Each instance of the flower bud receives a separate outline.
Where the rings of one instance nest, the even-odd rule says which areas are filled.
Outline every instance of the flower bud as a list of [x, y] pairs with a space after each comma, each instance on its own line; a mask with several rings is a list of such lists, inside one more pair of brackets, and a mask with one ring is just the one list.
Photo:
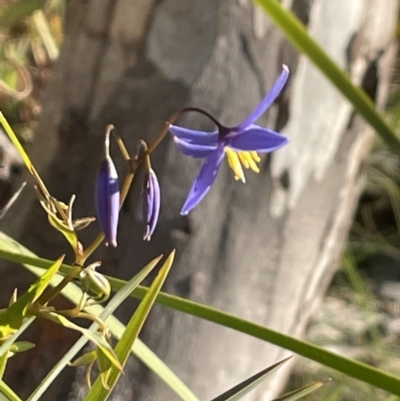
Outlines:
[[144, 232], [144, 240], [150, 240], [153, 233], [155, 229], [158, 219], [160, 208], [160, 189], [158, 180], [156, 174], [150, 167], [145, 175], [143, 186], [142, 194], [143, 210], [143, 217], [145, 225]]
[[95, 270], [99, 263], [95, 263], [90, 265], [83, 270], [81, 275], [81, 279], [83, 286], [84, 290], [95, 300], [100, 303], [108, 299], [111, 293], [111, 286], [107, 278], [103, 275]]
[[105, 149], [106, 156], [101, 164], [96, 187], [96, 202], [98, 218], [106, 239], [106, 245], [110, 244], [115, 247], [117, 246], [117, 229], [119, 216], [120, 202], [120, 193], [118, 175], [113, 162], [109, 154], [109, 138], [106, 136]]

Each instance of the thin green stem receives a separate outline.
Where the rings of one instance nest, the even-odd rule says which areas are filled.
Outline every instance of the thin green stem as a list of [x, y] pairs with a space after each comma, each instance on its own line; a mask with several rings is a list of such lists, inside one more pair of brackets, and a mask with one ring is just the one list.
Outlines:
[[34, 179], [45, 196], [49, 198], [50, 194], [40, 176], [36, 170], [30, 159], [28, 155], [25, 151], [13, 130], [4, 116], [2, 112], [0, 112], [0, 122], [13, 144], [21, 156], [26, 166]]
[[0, 384], [0, 392], [4, 394], [10, 401], [22, 401], [20, 397], [3, 381], [1, 379]]
[[73, 279], [77, 277], [80, 272], [82, 268], [78, 265], [74, 265], [72, 269], [70, 271], [57, 286], [54, 287], [49, 291], [45, 293], [41, 296], [39, 298], [36, 302], [41, 305], [45, 305], [47, 304], [57, 296], [61, 293], [61, 292]]
[[110, 125], [106, 128], [111, 130], [114, 135], [117, 143], [122, 154], [125, 160], [129, 162], [131, 159], [131, 157], [124, 142], [122, 137], [121, 137], [116, 129], [113, 125]]

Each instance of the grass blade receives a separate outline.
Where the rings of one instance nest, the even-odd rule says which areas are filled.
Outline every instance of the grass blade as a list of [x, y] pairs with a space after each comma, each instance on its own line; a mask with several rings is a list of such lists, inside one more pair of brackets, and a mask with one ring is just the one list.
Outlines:
[[20, 397], [3, 381], [0, 381], [0, 394], [4, 395], [6, 398], [7, 399], [11, 401], [22, 401]]
[[282, 365], [292, 357], [290, 357], [278, 362], [271, 366], [256, 374], [237, 385], [221, 395], [213, 399], [212, 401], [238, 401], [249, 392], [252, 390], [278, 369]]
[[377, 111], [373, 102], [362, 89], [353, 85], [349, 77], [333, 60], [324, 50], [308, 33], [304, 25], [291, 11], [284, 8], [278, 0], [253, 0], [259, 4], [268, 15], [300, 52], [305, 53], [313, 63], [353, 105], [363, 118], [374, 128], [377, 133], [386, 143], [390, 149], [398, 155], [400, 155], [400, 141], [393, 130], [389, 126], [378, 111]]
[[[130, 320], [122, 336], [115, 349], [115, 352], [124, 367], [130, 354], [134, 342], [138, 336], [144, 323], [167, 276], [172, 265], [175, 253], [174, 250], [169, 256], [155, 279], [149, 289], [149, 290]], [[121, 374], [119, 370], [112, 367], [109, 374], [108, 383], [109, 389], [104, 388], [100, 376], [97, 380], [85, 398], [85, 401], [105, 401], [109, 396]]]
[[[154, 268], [161, 258], [161, 256], [152, 261], [137, 274], [123, 287], [117, 292], [104, 309], [99, 304], [88, 308], [86, 310], [94, 314], [99, 316], [101, 320], [105, 321], [120, 305]], [[86, 344], [88, 342], [88, 338], [82, 336], [68, 351], [52, 369], [45, 378], [29, 397], [27, 401], [37, 401], [52, 383], [57, 376]], [[93, 323], [88, 330], [90, 332], [96, 332], [99, 327], [97, 323]], [[111, 325], [114, 322], [110, 321]]]
[[296, 401], [305, 396], [316, 390], [325, 384], [325, 381], [319, 381], [303, 387], [299, 389], [293, 391], [284, 395], [279, 397], [272, 400], [270, 401]]
[[[400, 378], [365, 364], [342, 356], [317, 346], [273, 330], [225, 312], [212, 308], [208, 306], [161, 292], [156, 300], [160, 304], [191, 315], [235, 330], [263, 340], [286, 349], [353, 377], [360, 380], [387, 391], [400, 396]], [[143, 298], [147, 292], [147, 288], [142, 287], [138, 287], [132, 295], [139, 298]], [[117, 289], [121, 284], [122, 280], [109, 279], [113, 289]]]
[[[138, 339], [134, 344], [132, 350], [133, 354], [137, 357], [150, 369], [166, 383], [182, 400], [189, 401], [198, 401], [198, 399], [191, 391], [157, 355]], [[49, 269], [55, 261], [39, 258], [30, 251], [4, 233], [0, 232], [0, 258], [22, 264], [27, 270], [38, 276], [43, 274], [43, 269]], [[106, 321], [109, 326], [114, 337], [120, 339], [126, 327], [117, 319], [111, 315]], [[75, 284], [71, 283], [63, 290], [63, 295], [72, 302], [77, 302], [80, 298], [81, 291]], [[99, 316], [104, 308], [99, 305], [92, 305], [87, 311]], [[72, 269], [72, 266], [65, 264], [61, 264], [60, 271], [66, 274]], [[117, 292], [126, 282], [119, 280]], [[53, 286], [59, 284], [60, 278], [51, 283]], [[82, 347], [76, 350], [75, 354], [71, 354], [70, 361]], [[32, 318], [29, 323], [33, 322]]]

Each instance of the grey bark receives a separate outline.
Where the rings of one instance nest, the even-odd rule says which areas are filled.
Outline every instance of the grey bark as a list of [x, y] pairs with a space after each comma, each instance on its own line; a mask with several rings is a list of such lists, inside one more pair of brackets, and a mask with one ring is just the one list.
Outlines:
[[[301, 336], [311, 314], [320, 300], [335, 269], [361, 187], [360, 167], [368, 152], [372, 134], [359, 117], [354, 116], [350, 107], [289, 44], [282, 35], [250, 2], [229, 0], [99, 1], [71, 1], [65, 43], [47, 91], [42, 119], [34, 145], [29, 151], [53, 194], [59, 199], [68, 200], [72, 193], [77, 193], [76, 216], [94, 215], [94, 184], [101, 156], [102, 138], [106, 124], [113, 122], [133, 150], [139, 138], [153, 141], [170, 115], [179, 108], [190, 105], [204, 108], [228, 125], [239, 124], [267, 92], [280, 72], [282, 62], [288, 64], [292, 73], [290, 85], [260, 123], [288, 134], [293, 142], [285, 149], [263, 159], [261, 174], [248, 173], [246, 186], [234, 181], [230, 170], [224, 165], [215, 184], [203, 202], [186, 218], [178, 214], [201, 162], [180, 155], [170, 140], [165, 141], [155, 154], [154, 167], [159, 176], [162, 192], [162, 209], [158, 228], [150, 244], [141, 240], [142, 225], [137, 191], [133, 191], [121, 213], [118, 250], [114, 251], [103, 248], [94, 256], [104, 260], [102, 271], [127, 278], [156, 255], [177, 248], [177, 258], [165, 288], [168, 292], [208, 304], [292, 335]], [[141, 338], [203, 399], [208, 399], [288, 354], [279, 348], [186, 315], [156, 306]], [[295, 0], [289, 5], [310, 25], [310, 29], [357, 82], [362, 82], [369, 65], [376, 65], [380, 72], [378, 90], [380, 105], [385, 97], [392, 50], [390, 38], [397, 13], [397, 2], [363, 1], [359, 0], [334, 2]], [[56, 257], [67, 250], [60, 238], [44, 225], [44, 215], [32, 197], [32, 204], [25, 216], [25, 223], [10, 230], [24, 244], [43, 257]], [[112, 400], [161, 400], [177, 398], [164, 384], [137, 361], [132, 361]], [[50, 327], [42, 327], [41, 352], [28, 376], [23, 367], [19, 369], [18, 386], [28, 392], [64, 349]], [[282, 370], [274, 381], [254, 392], [249, 399], [267, 400], [281, 388], [288, 371]], [[71, 368], [43, 399], [62, 399], [68, 390], [74, 373]], [[191, 114], [180, 123], [196, 128], [210, 128], [204, 120]], [[83, 233], [82, 241], [87, 245], [98, 229], [95, 224]], [[78, 379], [70, 399], [79, 399], [85, 390]], [[19, 286], [29, 278], [7, 277], [9, 288]], [[126, 320], [133, 312], [128, 304], [119, 315]], [[125, 168], [121, 158], [113, 151], [120, 172]], [[62, 338], [62, 343], [66, 349], [73, 339]]]

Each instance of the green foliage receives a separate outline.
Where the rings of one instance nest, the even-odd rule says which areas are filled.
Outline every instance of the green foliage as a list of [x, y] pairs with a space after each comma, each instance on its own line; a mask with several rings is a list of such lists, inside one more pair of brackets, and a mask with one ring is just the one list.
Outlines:
[[[175, 251], [169, 255], [149, 289], [139, 285], [158, 263], [162, 257], [155, 258], [128, 282], [112, 277], [107, 277], [95, 270], [99, 263], [87, 265], [87, 260], [104, 239], [102, 232], [85, 250], [79, 239], [79, 231], [92, 222], [92, 217], [74, 220], [72, 214], [74, 195], [67, 205], [51, 195], [8, 122], [0, 111], [0, 122], [21, 156], [36, 185], [37, 195], [51, 226], [61, 233], [74, 251], [75, 259], [73, 264], [62, 264], [62, 257], [54, 262], [36, 256], [0, 232], [0, 257], [20, 264], [40, 278], [20, 297], [13, 296], [9, 306], [0, 312], [0, 394], [13, 401], [21, 400], [2, 380], [9, 359], [14, 353], [28, 351], [35, 344], [16, 340], [37, 318], [46, 319], [67, 329], [71, 329], [81, 334], [80, 338], [54, 367], [27, 400], [37, 401], [61, 371], [90, 340], [95, 348], [72, 361], [71, 366], [88, 365], [87, 383], [91, 386], [91, 368], [97, 361], [99, 374], [93, 386], [88, 392], [85, 400], [106, 400], [115, 386], [131, 353], [137, 356], [184, 401], [199, 401], [189, 388], [137, 337], [155, 302], [232, 329], [287, 349], [396, 395], [400, 396], [400, 378], [360, 362], [343, 357], [320, 347], [283, 334], [205, 305], [160, 292], [173, 262]], [[374, 129], [396, 154], [400, 156], [400, 141], [362, 89], [353, 85], [346, 73], [339, 68], [326, 53], [308, 34], [302, 23], [276, 0], [256, 0], [299, 50], [305, 53]], [[391, 205], [396, 223], [396, 230], [388, 235], [374, 229], [371, 207], [362, 213], [367, 226], [358, 230], [368, 238], [361, 250], [362, 257], [377, 249], [400, 258], [400, 252], [395, 243], [400, 239], [400, 171], [397, 157], [388, 162], [372, 164], [374, 188], [379, 188], [387, 202]], [[58, 57], [58, 46], [50, 31], [48, 21], [40, 9], [46, 2], [42, 0], [34, 1], [19, 0], [0, 11], [0, 26], [5, 30], [33, 13], [32, 20], [51, 61]], [[15, 100], [25, 98], [32, 86], [27, 85], [28, 90], [18, 92], [21, 77], [27, 78], [25, 65], [14, 58], [4, 68], [4, 81], [0, 82], [0, 89]], [[237, 401], [262, 382], [287, 360], [283, 360], [251, 377], [214, 399], [213, 401]], [[114, 133], [122, 154], [129, 164], [130, 170], [121, 189], [121, 205], [125, 199], [143, 160], [137, 154], [132, 156], [113, 126], [108, 126], [107, 133]], [[113, 316], [115, 309], [130, 295], [143, 299], [126, 327]], [[277, 398], [273, 401], [294, 401], [321, 387], [325, 382], [318, 381]], [[366, 298], [368, 294], [360, 283], [352, 262], [345, 258], [349, 279]], [[57, 310], [52, 301], [61, 294], [76, 305], [72, 310]], [[157, 147], [168, 131], [168, 124], [152, 146], [145, 144], [147, 161], [150, 166], [150, 155]], [[93, 322], [88, 329], [75, 323], [76, 317]], [[393, 126], [399, 128], [398, 110], [392, 112]], [[98, 305], [109, 298], [111, 291], [116, 292], [106, 307]], [[25, 56], [25, 51], [16, 51], [18, 45], [10, 53]], [[394, 95], [391, 105], [394, 109], [398, 103]], [[113, 339], [118, 339], [117, 345], [113, 348]]]
[[304, 25], [291, 11], [284, 8], [278, 0], [255, 0], [265, 11], [269, 16], [299, 51], [305, 54], [313, 63], [352, 104], [353, 106], [368, 123], [375, 129], [377, 134], [383, 139], [391, 151], [400, 156], [400, 141], [392, 128], [388, 125], [371, 100], [363, 90], [353, 84], [348, 76], [332, 59], [324, 50], [308, 33]]
[[11, 27], [28, 16], [34, 11], [39, 9], [43, 7], [46, 1], [47, 0], [19, 0], [4, 8], [0, 12], [0, 27]]

